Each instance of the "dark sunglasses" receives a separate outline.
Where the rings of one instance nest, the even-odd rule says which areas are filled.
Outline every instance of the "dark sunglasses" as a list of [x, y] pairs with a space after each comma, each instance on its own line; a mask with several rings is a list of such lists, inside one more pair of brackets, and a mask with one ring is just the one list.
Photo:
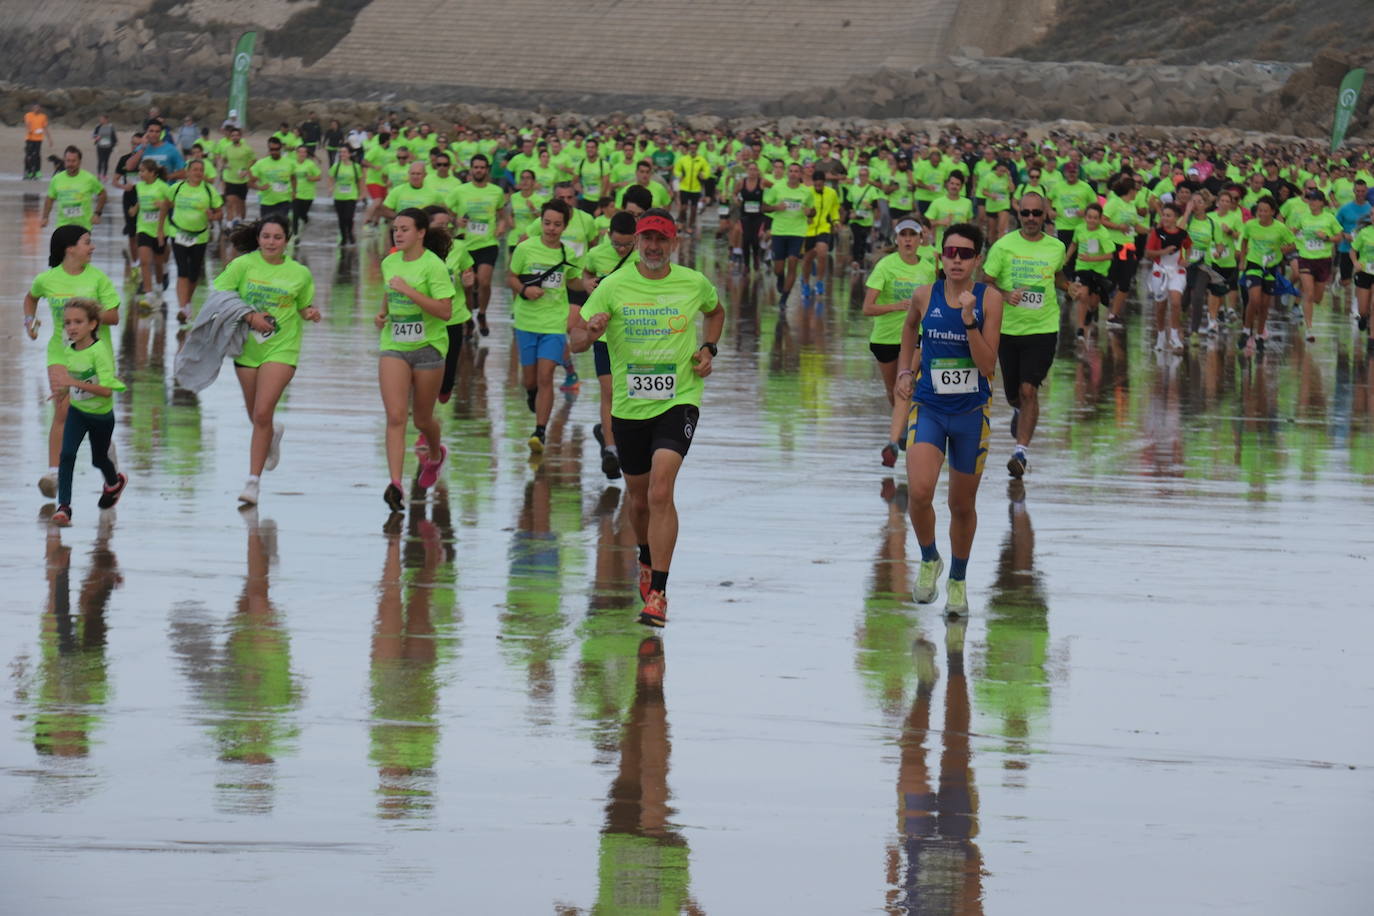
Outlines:
[[1044, 210], [1036, 208], [1036, 209], [1019, 209], [1019, 215], [1023, 217], [1040, 217], [1044, 215]]
[[951, 260], [972, 260], [977, 257], [977, 252], [975, 248], [968, 246], [962, 246], [946, 245], [942, 250], [943, 256]]

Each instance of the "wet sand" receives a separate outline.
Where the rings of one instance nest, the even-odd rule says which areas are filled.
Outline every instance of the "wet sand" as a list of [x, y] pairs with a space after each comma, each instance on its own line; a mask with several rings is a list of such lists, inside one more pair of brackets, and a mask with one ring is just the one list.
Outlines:
[[[117, 510], [98, 520], [96, 471], [77, 462], [75, 526], [59, 534], [38, 521], [48, 419], [43, 346], [23, 335], [18, 303], [47, 256], [36, 185], [0, 176], [0, 291], [11, 309], [0, 338], [0, 456], [8, 473], [0, 491], [0, 640], [8, 687], [0, 695], [0, 902], [17, 913], [255, 913], [327, 903], [335, 912], [634, 913], [1365, 913], [1373, 752], [1369, 588], [1374, 579], [1374, 380], [1344, 315], [1322, 306], [1315, 346], [1284, 336], [1258, 366], [1223, 346], [1158, 357], [1137, 304], [1125, 335], [1099, 341], [1082, 357], [1065, 341], [1043, 395], [1045, 411], [1024, 489], [1007, 485], [1008, 410], [999, 397], [969, 579], [970, 618], [956, 623], [909, 598], [918, 556], [900, 480], [877, 464], [888, 415], [859, 307], [861, 283], [841, 278], [816, 306], [779, 311], [770, 282], [732, 280], [714, 244], [682, 253], [718, 281], [729, 322], [677, 494], [683, 529], [673, 567], [671, 623], [659, 641], [635, 623], [633, 536], [595, 456], [596, 384], [557, 404], [547, 457], [534, 469], [523, 444], [531, 423], [511, 368], [508, 293], [494, 293], [492, 326], [442, 415], [451, 457], [440, 488], [388, 528], [372, 314], [380, 294], [375, 248], [340, 257], [326, 201], [300, 247], [326, 320], [307, 329], [301, 368], [278, 415], [287, 428], [280, 468], [266, 475], [257, 512], [237, 511], [250, 431], [231, 372], [196, 398], [170, 384], [176, 325], [125, 306], [115, 345], [128, 391], [117, 404], [117, 454], [132, 483]], [[125, 290], [117, 225], [96, 229], [96, 262]], [[941, 494], [939, 544], [949, 552]]]

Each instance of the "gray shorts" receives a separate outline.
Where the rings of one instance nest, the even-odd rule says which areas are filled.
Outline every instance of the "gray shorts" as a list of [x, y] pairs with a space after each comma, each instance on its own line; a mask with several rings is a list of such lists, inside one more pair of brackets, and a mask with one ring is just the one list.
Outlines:
[[403, 360], [414, 370], [423, 370], [444, 369], [446, 358], [433, 345], [427, 345], [418, 349], [405, 351], [395, 350], [379, 350], [380, 357], [390, 357]]

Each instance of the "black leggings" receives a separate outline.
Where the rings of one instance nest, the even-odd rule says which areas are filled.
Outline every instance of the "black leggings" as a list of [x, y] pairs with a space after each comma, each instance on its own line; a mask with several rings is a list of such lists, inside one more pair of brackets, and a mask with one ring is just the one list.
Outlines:
[[309, 223], [309, 213], [314, 202], [313, 199], [297, 199], [292, 201], [292, 216], [293, 234], [299, 234], [302, 225]]
[[59, 468], [58, 495], [58, 505], [70, 505], [75, 464], [78, 450], [83, 440], [89, 433], [93, 465], [101, 471], [107, 486], [114, 486], [118, 481], [116, 469], [108, 454], [115, 423], [113, 411], [101, 414], [88, 414], [70, 404], [64, 428]]
[[42, 141], [26, 140], [25, 145], [24, 170], [26, 176], [41, 171], [41, 157]]
[[108, 167], [113, 147], [99, 147], [98, 145], [97, 150], [98, 161], [97, 166], [97, 173], [98, 177], [103, 177], [108, 174]]
[[850, 226], [852, 234], [851, 259], [856, 263], [862, 264], [868, 252], [869, 235], [872, 227], [851, 221]]
[[762, 215], [756, 214], [743, 214], [741, 220], [743, 257], [745, 270], [748, 270], [760, 266], [760, 255], [759, 242], [763, 219]]
[[354, 224], [357, 200], [335, 200], [334, 204], [342, 242], [347, 243], [357, 242], [354, 236]]
[[440, 391], [440, 395], [450, 395], [453, 390], [455, 383], [457, 364], [465, 334], [465, 323], [463, 324], [451, 324], [447, 326], [448, 349], [446, 354], [444, 371]]

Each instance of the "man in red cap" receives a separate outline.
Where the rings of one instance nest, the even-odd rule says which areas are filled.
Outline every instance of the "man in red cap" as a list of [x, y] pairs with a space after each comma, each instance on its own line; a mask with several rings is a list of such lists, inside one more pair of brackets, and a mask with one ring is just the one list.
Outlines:
[[[698, 425], [704, 377], [709, 376], [726, 317], [713, 285], [702, 273], [670, 261], [677, 247], [677, 226], [668, 210], [653, 207], [640, 217], [635, 228], [639, 263], [617, 270], [599, 282], [585, 281], [592, 291], [586, 304], [569, 316], [571, 349], [580, 352], [605, 335], [612, 366], [612, 427], [628, 492], [630, 518], [637, 537], [640, 564], [639, 587], [644, 604], [639, 620], [660, 628], [667, 623], [666, 585], [679, 526], [673, 495], [676, 478]], [[703, 342], [698, 342], [694, 317], [703, 314]]]

